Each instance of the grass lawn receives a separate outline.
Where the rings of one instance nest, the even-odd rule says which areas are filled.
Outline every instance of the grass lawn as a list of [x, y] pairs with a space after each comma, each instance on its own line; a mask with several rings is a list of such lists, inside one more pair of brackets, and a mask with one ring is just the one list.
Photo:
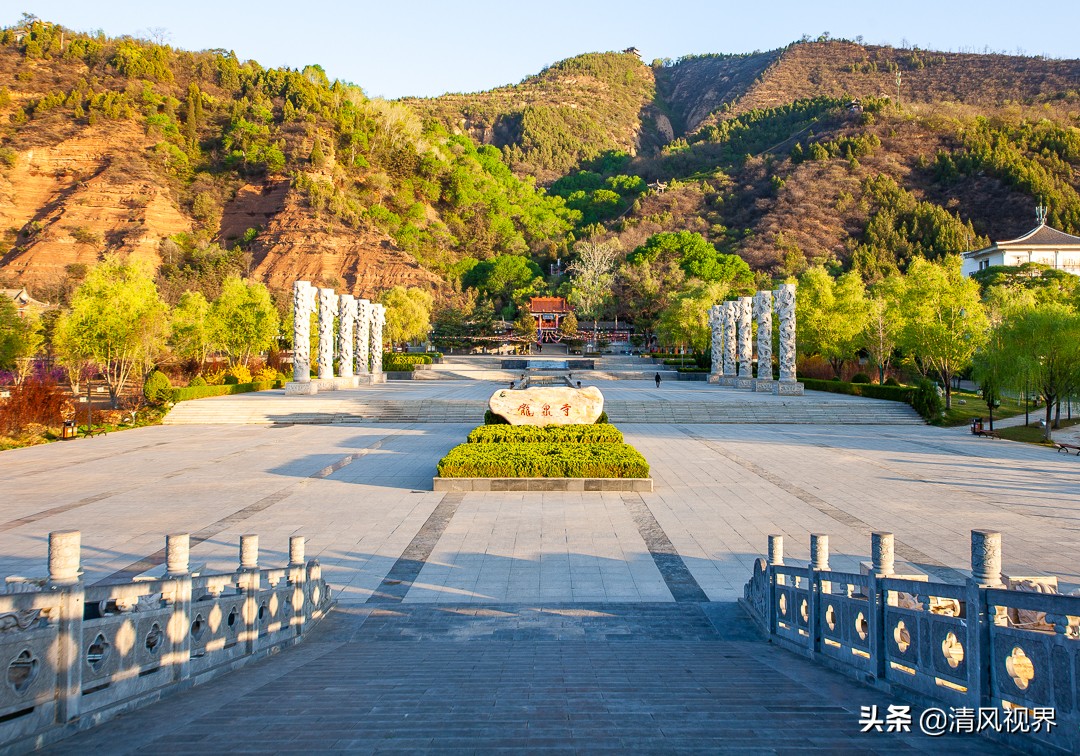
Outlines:
[[[946, 411], [945, 416], [940, 424], [946, 426], [969, 425], [974, 418], [983, 418], [986, 425], [989, 415], [989, 409], [980, 395], [972, 392], [954, 390], [952, 394], [952, 408]], [[1024, 414], [1024, 405], [1023, 401], [1007, 398], [1002, 398], [1000, 406], [995, 408], [993, 415], [995, 420]], [[1029, 412], [1034, 413], [1042, 411], [1032, 402], [1029, 406]], [[960, 401], [966, 402], [961, 405]]]
[[[1046, 445], [1043, 439], [1044, 435], [1044, 431], [1037, 421], [1026, 426], [1022, 426], [1003, 428], [998, 431], [1001, 437], [1010, 440], [1042, 445]], [[1062, 419], [1060, 423], [1061, 428], [1071, 427], [1080, 424], [1080, 418], [1074, 418], [1071, 420]]]

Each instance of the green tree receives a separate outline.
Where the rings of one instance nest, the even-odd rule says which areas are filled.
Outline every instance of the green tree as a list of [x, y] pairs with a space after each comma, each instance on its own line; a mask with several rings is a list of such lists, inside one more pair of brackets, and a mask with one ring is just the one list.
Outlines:
[[561, 321], [558, 329], [559, 333], [563, 339], [571, 340], [578, 338], [579, 324], [577, 318], [573, 313], [568, 313]]
[[14, 303], [8, 296], [0, 295], [0, 370], [8, 370], [14, 373], [17, 384], [22, 382], [28, 374], [32, 363], [32, 359], [40, 350], [44, 341], [39, 319], [33, 316], [21, 317]]
[[499, 311], [513, 303], [514, 293], [524, 290], [539, 290], [543, 285], [542, 273], [539, 267], [528, 258], [517, 255], [499, 255], [489, 260], [481, 261], [464, 274], [462, 281], [464, 286], [473, 288], [492, 299]]
[[538, 330], [534, 316], [527, 311], [523, 311], [515, 322], [513, 330], [515, 335], [526, 340], [530, 344], [536, 340]]
[[566, 268], [571, 276], [571, 304], [585, 317], [593, 320], [595, 343], [598, 329], [597, 320], [607, 302], [611, 297], [614, 280], [614, 270], [620, 247], [617, 238], [601, 243], [584, 241], [574, 245], [578, 257]]
[[1047, 303], [1037, 307], [1014, 312], [1000, 327], [1000, 339], [991, 339], [992, 348], [988, 357], [1001, 367], [1003, 381], [1014, 388], [1028, 385], [1038, 390], [1045, 401], [1045, 440], [1049, 442], [1058, 420], [1053, 414], [1059, 400], [1075, 393], [1080, 386], [1080, 315], [1068, 306], [1058, 303]]
[[738, 293], [747, 293], [752, 290], [754, 279], [752, 271], [743, 259], [735, 255], [722, 254], [700, 234], [688, 231], [655, 233], [641, 246], [628, 256], [628, 263], [635, 264], [643, 262], [656, 265], [671, 261], [675, 261], [688, 277], [708, 281], [717, 281], [727, 283]]
[[863, 341], [869, 315], [864, 285], [860, 276], [854, 270], [835, 279], [822, 267], [807, 269], [799, 279], [797, 300], [798, 346], [803, 353], [817, 355], [828, 361], [836, 378], [840, 378], [844, 362], [853, 357]]
[[917, 257], [911, 260], [901, 293], [902, 308], [906, 316], [900, 339], [901, 348], [928, 369], [936, 373], [944, 385], [947, 410], [951, 405], [951, 383], [954, 376], [969, 366], [975, 353], [985, 341], [988, 321], [977, 283], [962, 274], [960, 257], [951, 256], [941, 261], [933, 262]]
[[904, 318], [900, 303], [899, 291], [900, 281], [896, 276], [891, 276], [874, 285], [871, 290], [867, 299], [867, 322], [863, 332], [863, 345], [879, 370], [879, 383], [884, 383], [885, 375], [898, 344], [899, 335], [902, 331]]
[[661, 312], [656, 325], [657, 331], [664, 342], [679, 347], [688, 346], [697, 352], [703, 352], [708, 348], [711, 337], [711, 330], [708, 321], [708, 311], [711, 306], [725, 299], [730, 290], [726, 283], [714, 282], [699, 282], [680, 293], [675, 297], [670, 305]]
[[427, 291], [414, 287], [407, 288], [400, 286], [396, 286], [383, 294], [379, 301], [387, 308], [384, 338], [392, 345], [403, 344], [411, 340], [425, 338], [431, 329], [431, 313], [434, 299]]
[[167, 307], [159, 296], [153, 280], [135, 265], [121, 261], [115, 257], [109, 257], [90, 270], [73, 296], [71, 310], [63, 314], [57, 323], [55, 348], [61, 360], [70, 370], [91, 362], [100, 367], [114, 408], [118, 406], [118, 399], [135, 371], [141, 376], [164, 348], [168, 327]]
[[196, 361], [201, 371], [211, 348], [210, 315], [210, 305], [201, 292], [188, 291], [183, 293], [171, 316], [171, 332], [169, 344], [175, 354], [182, 358]]
[[253, 355], [259, 354], [272, 346], [279, 330], [279, 315], [265, 286], [258, 282], [248, 281], [232, 274], [223, 282], [220, 294], [209, 307], [209, 332], [211, 344], [227, 354], [231, 364], [247, 365]]

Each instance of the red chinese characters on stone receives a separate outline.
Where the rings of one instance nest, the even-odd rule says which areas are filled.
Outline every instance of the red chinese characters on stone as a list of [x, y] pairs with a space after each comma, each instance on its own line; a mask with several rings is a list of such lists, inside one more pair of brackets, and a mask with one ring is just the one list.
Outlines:
[[542, 407], [542, 411], [541, 413], [543, 417], [551, 417], [550, 405], [545, 403]]
[[533, 416], [530, 405], [528, 404], [522, 404], [517, 408], [518, 415], [523, 416]]
[[562, 405], [560, 408], [565, 416], [568, 416], [571, 408], [571, 405], [567, 404]]

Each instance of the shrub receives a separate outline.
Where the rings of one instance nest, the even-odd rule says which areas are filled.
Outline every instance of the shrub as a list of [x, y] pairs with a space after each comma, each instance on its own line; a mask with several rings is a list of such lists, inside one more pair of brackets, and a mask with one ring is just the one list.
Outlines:
[[615, 426], [608, 424], [594, 424], [592, 425], [557, 425], [539, 426], [487, 425], [478, 427], [471, 431], [467, 439], [467, 443], [539, 443], [543, 442], [556, 443], [623, 443], [623, 436]]
[[911, 387], [847, 383], [835, 379], [825, 380], [800, 377], [799, 380], [809, 389], [872, 398], [911, 403], [913, 391]]
[[155, 405], [162, 405], [172, 397], [172, 385], [167, 375], [158, 370], [154, 370], [147, 377], [144, 383], [143, 392], [144, 396], [149, 403]]
[[596, 424], [609, 424], [609, 420], [606, 411], [602, 411], [600, 415], [596, 421]]
[[59, 426], [66, 398], [54, 379], [35, 377], [28, 378], [11, 390], [9, 398], [0, 402], [0, 433], [11, 435], [19, 433], [31, 425]]
[[603, 443], [563, 444], [565, 443], [488, 443], [462, 444], [452, 449], [438, 464], [438, 475], [442, 477], [493, 477], [645, 478], [649, 473], [649, 465], [639, 452], [627, 444]]
[[206, 385], [224, 385], [226, 372], [223, 368], [219, 370], [216, 370], [209, 373], [205, 376], [205, 381]]
[[[248, 367], [242, 363], [230, 366], [226, 371], [225, 376], [225, 382], [231, 385], [253, 383], [253, 377]], [[228, 380], [231, 378], [236, 380]]]
[[263, 367], [255, 373], [252, 380], [258, 383], [264, 383], [273, 382], [278, 380], [282, 377], [277, 370], [271, 367]]
[[382, 367], [385, 372], [412, 372], [415, 368], [416, 364], [422, 363], [396, 359], [401, 355], [397, 355], [384, 358]]
[[898, 380], [894, 377], [890, 376], [891, 377], [886, 378], [883, 384], [885, 386], [899, 386], [901, 385]]
[[239, 385], [240, 381], [236, 376], [232, 375], [226, 373], [223, 378], [223, 385]]
[[495, 413], [489, 409], [485, 411], [484, 420], [485, 425], [508, 425], [509, 421], [502, 416]]
[[944, 410], [943, 402], [936, 384], [931, 381], [923, 379], [915, 387], [912, 398], [911, 403], [915, 410], [927, 421], [939, 420]]
[[859, 384], [870, 384], [871, 380], [870, 376], [863, 372], [859, 372], [853, 376], [849, 382]]
[[192, 387], [204, 386], [208, 385], [206, 380], [201, 376], [196, 376], [189, 381], [189, 386]]

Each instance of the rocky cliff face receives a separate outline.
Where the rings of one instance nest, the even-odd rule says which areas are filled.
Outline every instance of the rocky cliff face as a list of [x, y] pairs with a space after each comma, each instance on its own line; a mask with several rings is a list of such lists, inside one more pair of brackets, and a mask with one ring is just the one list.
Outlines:
[[141, 156], [147, 139], [134, 124], [122, 123], [100, 128], [90, 127], [70, 138], [50, 146], [32, 148], [19, 153], [13, 166], [0, 176], [0, 225], [11, 248], [0, 260], [3, 272], [29, 285], [59, 278], [71, 264], [93, 264], [105, 250], [142, 261], [154, 268], [160, 263], [158, 248], [162, 238], [191, 229], [191, 223]]

